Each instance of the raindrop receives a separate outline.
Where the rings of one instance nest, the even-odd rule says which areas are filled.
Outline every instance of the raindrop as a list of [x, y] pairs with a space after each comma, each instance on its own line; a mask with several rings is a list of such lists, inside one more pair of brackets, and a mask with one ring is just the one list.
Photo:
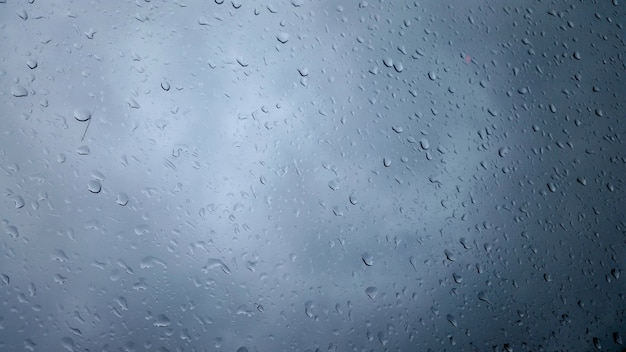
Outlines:
[[12, 225], [7, 225], [6, 228], [7, 233], [11, 238], [15, 238], [19, 237], [19, 233], [17, 227], [16, 227]]
[[429, 73], [428, 71], [428, 76], [430, 80], [435, 81], [437, 78], [437, 76], [435, 72], [434, 71], [430, 71]]
[[462, 283], [463, 279], [462, 276], [456, 273], [453, 273], [453, 278], [455, 282], [459, 284]]
[[278, 34], [276, 38], [280, 43], [284, 44], [288, 42], [289, 38], [290, 37], [288, 33], [282, 32]]
[[161, 88], [165, 91], [169, 91], [170, 89], [170, 84], [166, 81], [162, 81], [161, 84]]
[[592, 337], [594, 338], [592, 339], [594, 347], [598, 350], [600, 350], [602, 349], [600, 339], [596, 337]]
[[117, 195], [116, 203], [121, 206], [125, 206], [128, 204], [129, 200], [129, 198], [127, 194], [122, 192]]
[[244, 346], [240, 347], [239, 347], [236, 352], [248, 352], [248, 349]]
[[32, 59], [28, 59], [26, 63], [29, 68], [31, 69], [35, 69], [38, 65], [37, 61]]
[[452, 252], [446, 249], [445, 251], [444, 249], [444, 253], [446, 257], [449, 261], [455, 261], [456, 259]]
[[15, 206], [16, 209], [20, 209], [24, 207], [25, 203], [24, 199], [20, 196], [18, 195], [14, 195], [11, 197], [14, 202]]
[[90, 154], [90, 150], [88, 146], [84, 145], [82, 146], [81, 146], [77, 149], [77, 153], [80, 155], [88, 155]]
[[308, 76], [309, 72], [308, 68], [304, 67], [300, 67], [299, 69], [298, 67], [298, 71], [301, 76], [304, 77]]
[[552, 113], [556, 113], [557, 111], [556, 106], [553, 104], [549, 104], [549, 109]]
[[500, 157], [505, 157], [507, 153], [508, 153], [510, 149], [509, 148], [505, 146], [506, 147], [503, 147], [499, 148], [498, 153]]
[[389, 167], [391, 164], [391, 160], [388, 158], [383, 158], [383, 164], [385, 167]]
[[308, 317], [312, 318], [314, 316], [313, 311], [313, 309], [315, 306], [313, 302], [314, 301], [309, 300], [305, 302], [305, 313]]
[[207, 261], [206, 265], [203, 267], [203, 271], [207, 274], [209, 270], [216, 268], [220, 268], [223, 272], [227, 274], [231, 274], [232, 273], [228, 266], [220, 260], [216, 258], [209, 258]]
[[361, 258], [363, 262], [366, 266], [372, 266], [373, 264], [373, 256], [367, 252], [366, 252], [364, 253], [363, 253]]
[[393, 65], [393, 60], [391, 58], [387, 57], [383, 59], [383, 64], [387, 67], [392, 67]]
[[424, 138], [421, 138], [419, 142], [422, 149], [424, 150], [428, 150], [430, 146], [428, 139]]
[[369, 298], [374, 299], [377, 295], [378, 292], [376, 287], [371, 286], [366, 288], [365, 292]]
[[87, 125], [83, 134], [81, 141], [83, 141], [90, 123], [91, 121], [92, 112], [90, 110], [83, 108], [77, 108], [79, 109], [75, 109], [73, 113], [74, 117], [77, 121], [83, 122], [87, 121]]
[[97, 180], [90, 180], [88, 184], [88, 190], [92, 193], [96, 194], [100, 192], [101, 190], [101, 185], [99, 181]]
[[480, 291], [477, 296], [480, 300], [485, 302], [489, 304], [492, 304], [487, 295], [484, 291]]
[[446, 317], [449, 322], [455, 327], [458, 327], [458, 323], [454, 315], [448, 314]]
[[350, 195], [349, 196], [349, 201], [352, 205], [356, 205], [358, 202], [358, 197], [357, 199], [356, 195], [352, 194]]
[[28, 96], [28, 92], [26, 88], [20, 85], [16, 85], [11, 88], [11, 94], [15, 97], [23, 97]]
[[237, 57], [239, 58], [236, 58], [237, 63], [242, 67], [247, 67], [248, 65], [247, 61], [242, 57]]
[[166, 327], [170, 325], [170, 319], [164, 314], [159, 314], [156, 318], [154, 322], [154, 326], [159, 327]]

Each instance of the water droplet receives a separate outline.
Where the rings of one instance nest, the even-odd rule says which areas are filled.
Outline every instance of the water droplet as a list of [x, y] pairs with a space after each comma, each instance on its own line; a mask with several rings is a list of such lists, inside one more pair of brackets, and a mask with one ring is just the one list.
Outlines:
[[370, 254], [366, 252], [364, 253], [363, 253], [361, 258], [363, 262], [366, 266], [372, 266], [373, 264], [373, 256]]
[[150, 228], [149, 225], [145, 224], [139, 224], [141, 225], [137, 225], [134, 229], [135, 234], [139, 236], [145, 235], [149, 233], [150, 232]]
[[462, 283], [463, 279], [461, 275], [454, 273], [453, 274], [453, 278], [455, 282], [459, 284]]
[[231, 274], [232, 273], [228, 266], [220, 260], [216, 258], [209, 258], [206, 264], [203, 268], [203, 272], [208, 273], [209, 270], [216, 268], [220, 268], [223, 272], [227, 274]]
[[383, 59], [383, 64], [387, 67], [392, 67], [393, 65], [393, 60], [389, 57], [387, 57]]
[[509, 148], [505, 146], [506, 147], [503, 147], [499, 148], [498, 153], [500, 157], [505, 157], [507, 153], [508, 153], [510, 149]]
[[65, 262], [69, 260], [69, 258], [66, 254], [62, 249], [55, 249], [50, 256], [50, 260], [60, 262]]
[[128, 204], [129, 200], [129, 198], [127, 194], [122, 192], [117, 195], [116, 203], [121, 206], [125, 206]]
[[24, 87], [21, 85], [16, 85], [11, 88], [11, 94], [15, 97], [23, 97], [28, 96], [28, 90]]
[[15, 238], [19, 237], [19, 233], [18, 228], [12, 225], [7, 225], [6, 228], [7, 233], [10, 237], [15, 239]]
[[170, 89], [170, 84], [166, 81], [162, 81], [161, 84], [161, 88], [165, 91], [169, 91]]
[[164, 314], [158, 314], [154, 322], [154, 326], [159, 327], [166, 327], [170, 325], [170, 319]]
[[430, 80], [435, 81], [437, 78], [437, 76], [435, 72], [434, 71], [430, 71], [429, 73], [428, 71], [428, 76]]
[[96, 31], [92, 28], [91, 28], [86, 32], [84, 32], [85, 36], [89, 39], [93, 39], [95, 34], [96, 34]]
[[9, 285], [10, 281], [10, 277], [9, 276], [5, 274], [1, 274], [0, 277], [0, 282], [5, 286]]
[[492, 304], [488, 298], [487, 294], [483, 291], [480, 291], [477, 295], [480, 300], [485, 302], [489, 304]]
[[613, 332], [612, 336], [615, 343], [622, 346], [623, 342], [622, 338], [619, 332]]
[[100, 182], [97, 180], [90, 180], [88, 184], [88, 190], [92, 193], [96, 194], [100, 192], [102, 187], [101, 186]]
[[278, 34], [276, 38], [280, 43], [284, 44], [288, 42], [289, 38], [290, 37], [288, 33], [282, 32]]
[[334, 191], [339, 189], [339, 184], [336, 180], [332, 180], [328, 183], [328, 187]]
[[161, 266], [163, 269], [167, 269], [167, 264], [162, 259], [152, 256], [147, 256], [140, 260], [140, 267], [141, 269], [145, 269], [152, 268], [157, 265]]
[[422, 149], [424, 150], [428, 150], [430, 146], [428, 139], [424, 138], [421, 138], [419, 142]]
[[376, 287], [371, 286], [366, 288], [365, 292], [370, 299], [375, 299], [375, 296], [376, 298], [378, 292]]
[[21, 208], [24, 207], [25, 203], [24, 199], [21, 196], [17, 195], [10, 196], [14, 202], [16, 210]]
[[239, 347], [236, 352], [248, 352], [248, 349], [244, 346], [240, 347]]
[[388, 158], [383, 158], [383, 164], [386, 168], [387, 167], [391, 166], [391, 160]]
[[76, 348], [75, 344], [72, 338], [68, 337], [63, 337], [61, 340], [61, 344], [63, 347], [65, 349], [70, 352], [75, 352]]
[[446, 318], [454, 327], [458, 327], [458, 323], [456, 319], [453, 315], [449, 314], [446, 317]]
[[313, 309], [315, 306], [313, 302], [314, 301], [309, 300], [305, 302], [305, 313], [308, 317], [313, 318], [314, 314], [313, 313]]
[[358, 197], [357, 199], [356, 195], [352, 194], [350, 195], [349, 196], [349, 201], [352, 205], [356, 205], [358, 202]]
[[81, 146], [77, 149], [77, 153], [80, 155], [88, 155], [90, 154], [90, 150], [88, 146], [84, 145], [82, 146]]
[[238, 57], [237, 59], [236, 57], [236, 62], [242, 67], [247, 67], [248, 65], [247, 61], [242, 57]]
[[449, 261], [455, 261], [456, 259], [452, 252], [446, 249], [445, 251], [444, 249], [444, 253], [446, 257]]
[[299, 74], [303, 77], [305, 77], [309, 75], [309, 71], [308, 68], [305, 67], [302, 67], [298, 68], [298, 70]]
[[601, 342], [599, 338], [596, 337], [592, 337], [594, 338], [592, 339], [594, 347], [598, 350], [600, 350], [602, 349], [601, 344]]
[[557, 111], [557, 109], [555, 105], [553, 104], [549, 104], [549, 109], [552, 113], [556, 113]]
[[28, 59], [26, 63], [29, 68], [31, 69], [35, 69], [38, 65], [37, 61], [32, 59]]

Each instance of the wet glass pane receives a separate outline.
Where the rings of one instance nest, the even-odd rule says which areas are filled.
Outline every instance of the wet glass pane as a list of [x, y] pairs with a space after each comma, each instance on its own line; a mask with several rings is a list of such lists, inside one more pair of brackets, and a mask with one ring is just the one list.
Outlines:
[[626, 183], [626, 4], [622, 1], [446, 1], [178, 0], [80, 1], [0, 0], [0, 347], [0, 351], [526, 351], [623, 350], [626, 321]]

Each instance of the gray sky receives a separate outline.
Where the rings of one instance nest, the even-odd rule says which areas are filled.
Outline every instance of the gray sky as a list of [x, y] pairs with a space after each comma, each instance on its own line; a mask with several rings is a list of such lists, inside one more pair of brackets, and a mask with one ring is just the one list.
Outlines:
[[8, 0], [0, 5], [0, 139], [1, 217], [0, 350], [144, 351], [330, 350], [572, 350], [580, 347], [619, 350], [619, 336], [624, 336], [625, 248], [624, 183], [624, 6], [616, 1], [596, 5], [534, 2], [526, 9], [513, 2], [436, 2], [226, 1], [165, 1], [45, 3]]

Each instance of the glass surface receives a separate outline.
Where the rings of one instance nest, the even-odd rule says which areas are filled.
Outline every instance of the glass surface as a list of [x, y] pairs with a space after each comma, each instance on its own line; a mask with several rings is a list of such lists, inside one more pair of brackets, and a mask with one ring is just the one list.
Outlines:
[[312, 1], [178, 0], [82, 1], [0, 0], [0, 341], [0, 351], [251, 351], [623, 351], [626, 332], [626, 121], [626, 1]]

